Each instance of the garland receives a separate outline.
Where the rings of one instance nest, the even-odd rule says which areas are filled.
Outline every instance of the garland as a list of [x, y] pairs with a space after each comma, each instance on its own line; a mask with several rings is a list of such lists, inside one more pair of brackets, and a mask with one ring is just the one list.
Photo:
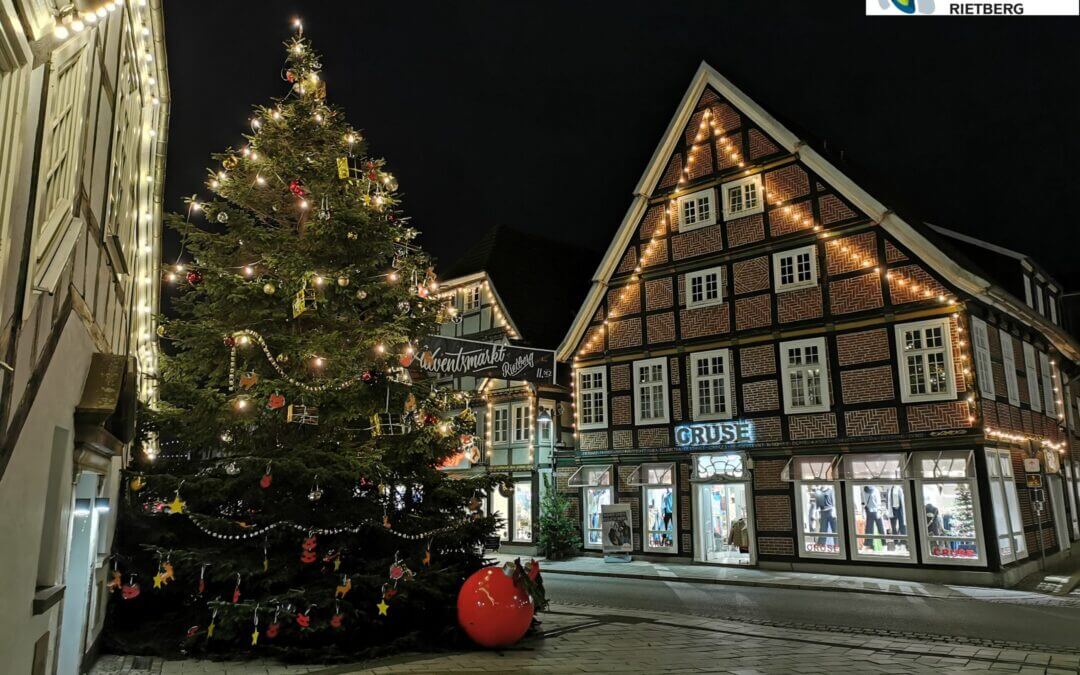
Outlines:
[[248, 337], [261, 346], [267, 360], [280, 376], [294, 386], [298, 387], [310, 393], [317, 393], [333, 389], [344, 390], [362, 379], [362, 375], [356, 375], [336, 384], [311, 385], [301, 382], [290, 376], [285, 372], [272, 354], [261, 335], [254, 330], [244, 329], [233, 333], [234, 342], [231, 346], [229, 377], [229, 391], [235, 391], [236, 360], [237, 348], [236, 337]]
[[457, 529], [468, 523], [469, 519], [462, 519], [452, 524], [423, 532], [412, 534], [404, 533], [397, 531], [383, 523], [371, 520], [365, 520], [356, 525], [331, 528], [310, 527], [291, 521], [280, 521], [243, 534], [230, 535], [214, 532], [199, 521], [210, 517], [185, 513], [193, 524], [204, 533], [212, 537], [222, 540], [243, 540], [256, 538], [270, 531], [280, 527], [287, 527], [300, 531], [321, 535], [332, 535], [348, 532], [355, 534], [365, 527], [378, 527], [400, 538], [407, 540], [422, 540]]

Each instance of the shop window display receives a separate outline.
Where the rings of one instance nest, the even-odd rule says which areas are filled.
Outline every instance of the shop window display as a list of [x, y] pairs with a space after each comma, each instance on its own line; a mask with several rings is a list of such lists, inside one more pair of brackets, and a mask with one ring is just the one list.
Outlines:
[[899, 562], [914, 562], [910, 500], [907, 476], [908, 455], [902, 454], [874, 454], [870, 455], [848, 455], [844, 457], [844, 477], [847, 481], [848, 510], [852, 531], [850, 540], [853, 558], [868, 560], [885, 560]]
[[601, 467], [589, 466], [581, 467], [568, 480], [568, 487], [582, 487], [583, 521], [583, 529], [584, 547], [590, 549], [602, 549], [601, 514], [601, 506], [614, 503], [611, 477], [612, 473], [611, 465]]
[[496, 489], [493, 493], [491, 499], [491, 513], [499, 518], [499, 524], [496, 531], [501, 541], [509, 541], [509, 531], [508, 527], [510, 510], [509, 509], [509, 499], [500, 489]]
[[839, 458], [835, 456], [818, 456], [814, 457], [793, 458], [785, 469], [783, 479], [794, 482], [797, 501], [796, 506], [799, 527], [800, 557], [821, 557], [842, 559], [844, 555], [843, 516], [840, 510], [841, 496], [836, 469]]
[[984, 559], [981, 543], [974, 466], [971, 451], [917, 453], [914, 464], [917, 472], [916, 493], [920, 500], [920, 507], [924, 562], [956, 564], [981, 564]]
[[513, 511], [514, 541], [523, 542], [532, 542], [532, 485], [530, 481], [520, 481], [514, 483], [513, 502]]
[[748, 478], [743, 471], [744, 462], [740, 454], [723, 455], [700, 455], [695, 457], [695, 533], [697, 540], [696, 556], [699, 561], [726, 564], [747, 565], [754, 563], [754, 543], [753, 520], [748, 501]]
[[674, 482], [674, 464], [664, 465], [643, 465], [638, 471], [644, 505], [645, 549], [650, 551], [674, 553], [677, 549], [676, 542], [676, 521]]

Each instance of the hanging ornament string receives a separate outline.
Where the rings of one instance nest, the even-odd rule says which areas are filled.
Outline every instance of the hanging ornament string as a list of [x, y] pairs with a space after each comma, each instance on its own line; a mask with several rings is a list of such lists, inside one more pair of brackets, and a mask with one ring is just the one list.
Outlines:
[[334, 389], [343, 390], [362, 380], [362, 374], [355, 375], [337, 383], [330, 383], [319, 385], [312, 385], [298, 381], [286, 373], [273, 355], [261, 335], [255, 331], [247, 329], [234, 332], [231, 336], [233, 340], [230, 349], [229, 387], [230, 392], [235, 390], [236, 376], [236, 360], [237, 350], [240, 343], [239, 338], [247, 338], [257, 343], [261, 348], [268, 362], [281, 377], [293, 385], [311, 393], [317, 393]]
[[404, 533], [387, 526], [384, 521], [364, 520], [357, 524], [332, 528], [320, 528], [307, 526], [290, 521], [280, 521], [240, 534], [222, 534], [211, 529], [204, 524], [203, 520], [210, 520], [210, 517], [197, 514], [185, 513], [196, 527], [209, 536], [222, 540], [244, 540], [256, 538], [278, 528], [290, 528], [307, 533], [322, 535], [334, 535], [348, 532], [355, 534], [366, 528], [373, 528], [385, 531], [405, 540], [421, 540], [430, 538], [435, 535], [442, 534], [456, 530], [470, 523], [471, 519], [461, 519], [448, 525], [422, 532], [414, 533]]

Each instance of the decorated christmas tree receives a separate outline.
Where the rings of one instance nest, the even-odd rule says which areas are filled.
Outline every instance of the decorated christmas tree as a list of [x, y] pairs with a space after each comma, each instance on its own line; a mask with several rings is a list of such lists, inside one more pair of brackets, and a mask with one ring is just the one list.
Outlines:
[[494, 519], [479, 514], [480, 495], [492, 485], [488, 478], [451, 480], [437, 466], [458, 451], [459, 437], [473, 432], [474, 422], [462, 396], [409, 378], [415, 340], [436, 331], [442, 309], [430, 260], [418, 246], [384, 161], [367, 155], [363, 138], [327, 100], [320, 59], [297, 25], [283, 70], [289, 93], [266, 107], [256, 107], [244, 146], [218, 155], [208, 177], [209, 199], [191, 198], [186, 213], [168, 219], [182, 239], [181, 257], [162, 272], [175, 285], [171, 315], [158, 329], [166, 351], [160, 371], [160, 402], [142, 416], [143, 450], [127, 469], [113, 567], [109, 636], [112, 647], [129, 653], [171, 651], [274, 654], [307, 659], [353, 658], [396, 648], [427, 647], [456, 640], [455, 597], [464, 579], [483, 565], [477, 545], [494, 531]]

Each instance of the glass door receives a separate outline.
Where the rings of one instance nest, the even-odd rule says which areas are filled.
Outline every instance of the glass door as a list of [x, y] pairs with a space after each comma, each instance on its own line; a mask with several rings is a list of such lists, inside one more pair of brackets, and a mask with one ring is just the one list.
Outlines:
[[749, 565], [754, 563], [752, 515], [747, 505], [747, 482], [713, 482], [695, 484], [695, 531], [697, 535], [698, 545], [695, 550], [697, 559], [703, 562], [737, 565]]
[[601, 513], [601, 506], [613, 504], [612, 495], [612, 490], [610, 486], [596, 486], [584, 488], [585, 497], [584, 502], [585, 506], [584, 513], [584, 547], [597, 550], [602, 548]]
[[513, 504], [513, 540], [517, 542], [532, 542], [533, 538], [532, 527], [533, 523], [532, 512], [533, 496], [531, 480], [514, 481], [514, 491], [512, 496]]

